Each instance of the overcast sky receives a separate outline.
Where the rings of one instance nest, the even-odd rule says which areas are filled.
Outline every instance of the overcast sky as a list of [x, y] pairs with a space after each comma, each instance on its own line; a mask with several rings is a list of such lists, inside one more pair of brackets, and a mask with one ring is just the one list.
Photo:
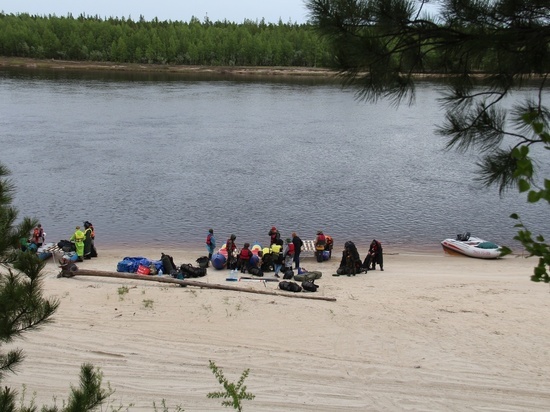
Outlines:
[[32, 15], [48, 15], [65, 16], [70, 12], [75, 18], [82, 13], [93, 16], [98, 15], [103, 18], [114, 17], [132, 18], [137, 21], [142, 14], [148, 22], [156, 17], [161, 20], [183, 21], [187, 22], [194, 16], [203, 21], [206, 14], [211, 21], [224, 20], [241, 23], [246, 19], [260, 21], [263, 17], [267, 23], [277, 23], [280, 19], [285, 23], [290, 22], [305, 23], [308, 19], [303, 0], [0, 0], [0, 10], [7, 14], [28, 13]]

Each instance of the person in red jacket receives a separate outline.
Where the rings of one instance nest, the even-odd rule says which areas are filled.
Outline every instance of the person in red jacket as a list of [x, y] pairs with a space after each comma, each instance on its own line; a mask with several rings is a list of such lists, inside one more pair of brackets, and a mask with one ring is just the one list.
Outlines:
[[278, 239], [280, 239], [280, 234], [276, 227], [274, 225], [268, 233], [269, 237], [270, 235], [270, 245], [271, 245], [275, 244]]
[[249, 243], [245, 243], [239, 254], [238, 261], [238, 265], [240, 269], [241, 273], [246, 273], [247, 269], [249, 272], [252, 253], [249, 248], [250, 244]]
[[326, 238], [322, 231], [317, 231], [317, 236], [315, 242], [315, 254], [317, 262], [323, 262], [323, 253], [325, 249], [326, 243]]
[[45, 234], [41, 224], [38, 224], [33, 230], [32, 238], [32, 242], [36, 244], [38, 246], [36, 247], [41, 247], [43, 244], [45, 236]]
[[288, 269], [292, 270], [292, 264], [294, 259], [295, 251], [295, 246], [291, 238], [287, 238], [283, 253], [284, 257], [284, 271], [285, 273]]

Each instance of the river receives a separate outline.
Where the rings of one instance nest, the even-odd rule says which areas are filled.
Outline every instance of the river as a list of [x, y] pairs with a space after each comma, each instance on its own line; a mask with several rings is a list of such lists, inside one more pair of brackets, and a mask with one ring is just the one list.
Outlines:
[[[536, 233], [550, 234], [547, 205], [528, 205], [525, 196], [513, 190], [500, 197], [497, 188], [482, 188], [476, 182], [478, 154], [444, 150], [445, 140], [435, 134], [435, 126], [444, 119], [438, 103], [442, 86], [431, 82], [419, 83], [415, 105], [395, 107], [384, 101], [372, 104], [357, 100], [354, 91], [325, 80], [259, 78], [238, 80], [221, 76], [206, 79], [164, 75], [54, 72], [3, 68], [0, 72], [0, 161], [10, 169], [17, 190], [15, 202], [22, 216], [37, 217], [45, 228], [48, 242], [70, 237], [75, 227], [88, 220], [95, 224], [98, 248], [145, 246], [173, 249], [202, 245], [211, 226], [220, 245], [233, 232], [239, 244], [256, 241], [267, 243], [270, 226], [277, 226], [285, 238], [294, 230], [304, 239], [314, 238], [318, 229], [334, 237], [337, 249], [348, 239], [363, 247], [376, 237], [389, 249], [440, 250], [440, 240], [467, 231], [486, 239], [518, 249], [511, 212], [519, 212]], [[548, 177], [548, 164], [542, 166]]]

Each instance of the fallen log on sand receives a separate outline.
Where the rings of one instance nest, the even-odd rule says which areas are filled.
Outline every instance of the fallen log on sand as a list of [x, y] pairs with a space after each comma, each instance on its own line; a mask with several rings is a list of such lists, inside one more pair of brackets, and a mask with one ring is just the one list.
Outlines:
[[330, 301], [336, 301], [336, 298], [332, 298], [320, 296], [311, 295], [307, 293], [283, 293], [265, 290], [259, 290], [248, 288], [207, 283], [193, 280], [182, 280], [164, 276], [158, 276], [138, 275], [134, 274], [84, 269], [79, 268], [75, 270], [74, 264], [71, 270], [62, 269], [58, 277], [91, 276], [116, 278], [137, 280], [152, 281], [156, 282], [177, 284], [183, 286], [191, 286], [203, 288], [225, 290], [242, 292], [269, 295], [307, 299]]

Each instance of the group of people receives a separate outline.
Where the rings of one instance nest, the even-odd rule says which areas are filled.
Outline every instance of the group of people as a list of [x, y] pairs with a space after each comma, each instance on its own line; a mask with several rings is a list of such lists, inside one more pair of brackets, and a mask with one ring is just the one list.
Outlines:
[[91, 222], [85, 220], [84, 225], [84, 231], [82, 231], [80, 226], [76, 226], [75, 231], [69, 240], [74, 243], [76, 251], [77, 257], [77, 261], [81, 262], [85, 259], [88, 260], [97, 257], [98, 255], [95, 245], [95, 231], [94, 227]]
[[[77, 256], [77, 261], [81, 262], [85, 259], [90, 259], [98, 256], [97, 250], [95, 246], [95, 230], [93, 224], [88, 221], [84, 221], [84, 231], [82, 231], [80, 226], [76, 226], [75, 231], [68, 241], [66, 240], [58, 243], [59, 248], [61, 243], [65, 242], [69, 245], [71, 249], [75, 251]], [[45, 244], [46, 234], [41, 224], [37, 224], [37, 226], [33, 229], [29, 238], [23, 238], [20, 240], [21, 250], [35, 252]]]
[[337, 270], [337, 274], [345, 274], [349, 276], [354, 276], [359, 273], [364, 272], [366, 273], [369, 270], [375, 270], [377, 265], [379, 265], [381, 271], [384, 271], [383, 266], [383, 251], [382, 244], [375, 239], [373, 239], [368, 250], [367, 255], [362, 262], [356, 246], [352, 241], [345, 242], [339, 269]]
[[37, 225], [32, 231], [29, 237], [27, 237], [20, 239], [20, 244], [21, 250], [25, 251], [30, 250], [28, 251], [36, 252], [38, 248], [44, 244], [45, 240], [46, 234], [41, 224], [37, 224]]
[[[251, 273], [259, 271], [266, 271], [273, 270], [275, 277], [279, 277], [279, 273], [285, 268], [292, 269], [293, 265], [296, 270], [300, 267], [300, 256], [303, 245], [302, 239], [294, 231], [291, 237], [283, 241], [279, 232], [274, 225], [268, 233], [270, 244], [269, 248], [258, 251], [255, 256], [250, 249], [250, 243], [246, 242], [239, 251], [237, 246], [235, 234], [230, 235], [225, 244], [227, 254], [226, 267], [231, 270], [237, 269], [244, 273], [248, 272]], [[216, 242], [213, 229], [209, 229], [206, 239], [206, 246], [208, 253], [208, 260], [211, 260], [216, 248]]]
[[277, 277], [280, 271], [281, 271], [282, 267], [292, 269], [293, 265], [297, 271], [300, 267], [300, 255], [304, 244], [301, 238], [298, 236], [296, 232], [292, 232], [291, 238], [286, 238], [285, 242], [282, 241], [280, 233], [274, 225], [268, 233], [270, 240], [270, 248], [272, 252], [273, 263], [274, 265], [275, 274]]
[[[297, 271], [300, 267], [300, 257], [304, 242], [294, 231], [290, 237], [283, 241], [277, 228], [273, 226], [268, 233], [270, 246], [261, 250], [255, 255], [250, 249], [250, 243], [244, 243], [243, 247], [239, 250], [236, 243], [236, 235], [232, 234], [226, 241], [227, 256], [226, 261], [226, 268], [239, 270], [243, 273], [247, 272], [256, 274], [257, 270], [264, 271], [273, 270], [276, 278], [280, 273], [293, 268]], [[362, 262], [354, 242], [349, 241], [345, 243], [341, 261], [339, 271], [351, 275], [376, 269], [377, 264], [383, 272], [383, 249], [381, 243], [373, 238], [365, 258]], [[320, 263], [324, 259], [323, 254], [328, 253], [330, 258], [334, 240], [329, 236], [324, 235], [323, 231], [318, 231], [315, 241], [315, 255]], [[216, 245], [213, 229], [209, 229], [206, 239], [206, 246], [208, 253], [208, 261], [210, 262], [215, 251]]]

